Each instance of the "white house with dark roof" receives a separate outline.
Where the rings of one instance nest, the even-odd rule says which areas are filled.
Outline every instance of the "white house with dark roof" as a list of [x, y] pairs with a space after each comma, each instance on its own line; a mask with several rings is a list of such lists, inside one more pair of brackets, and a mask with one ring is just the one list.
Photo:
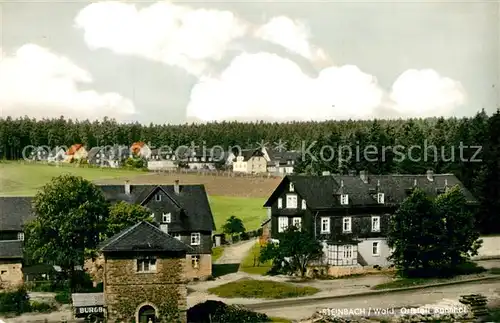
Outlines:
[[339, 274], [344, 271], [349, 272], [357, 268], [369, 266], [389, 267], [390, 263], [387, 259], [391, 252], [386, 242], [389, 216], [395, 212], [402, 201], [417, 187], [425, 191], [432, 197], [445, 192], [447, 188], [457, 185], [460, 187], [471, 206], [477, 205], [477, 201], [453, 174], [437, 174], [429, 171], [424, 175], [369, 175], [362, 171], [359, 176], [354, 174], [348, 175], [330, 175], [320, 176], [298, 175], [289, 175], [284, 178], [263, 206], [270, 210], [269, 220], [264, 223], [270, 233], [270, 238], [279, 240], [280, 234], [293, 225], [310, 232], [313, 237], [323, 243], [325, 253], [323, 262], [332, 267], [331, 274]]

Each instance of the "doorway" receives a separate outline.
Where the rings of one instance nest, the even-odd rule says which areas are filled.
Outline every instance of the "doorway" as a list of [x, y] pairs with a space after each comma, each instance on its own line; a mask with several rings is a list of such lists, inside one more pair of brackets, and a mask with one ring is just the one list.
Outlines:
[[142, 307], [141, 307], [139, 311], [139, 323], [156, 323], [156, 313], [155, 309], [151, 306], [150, 305], [146, 305]]

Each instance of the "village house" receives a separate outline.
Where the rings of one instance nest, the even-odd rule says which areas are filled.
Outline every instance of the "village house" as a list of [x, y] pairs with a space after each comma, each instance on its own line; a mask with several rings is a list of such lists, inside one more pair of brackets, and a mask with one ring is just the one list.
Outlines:
[[0, 197], [0, 286], [9, 286], [23, 284], [23, 245], [24, 237], [23, 228], [24, 222], [32, 217], [31, 204], [32, 199], [29, 197]]
[[147, 169], [153, 171], [168, 170], [177, 169], [175, 154], [169, 149], [165, 149], [159, 148], [161, 149], [152, 149], [150, 158], [147, 161]]
[[395, 212], [402, 201], [417, 187], [434, 196], [445, 192], [447, 188], [459, 185], [471, 205], [475, 205], [477, 201], [453, 174], [434, 174], [429, 170], [426, 175], [368, 175], [365, 171], [358, 175], [333, 175], [325, 174], [325, 176], [289, 175], [283, 179], [264, 205], [268, 210], [269, 219], [263, 223], [263, 231], [268, 231], [271, 239], [279, 240], [280, 234], [292, 225], [310, 232], [313, 237], [323, 243], [324, 257], [322, 264], [329, 266], [329, 275], [340, 275], [357, 271], [375, 266], [386, 267], [391, 265], [387, 258], [392, 253], [386, 242], [389, 217]]
[[151, 148], [151, 144], [147, 144], [143, 142], [136, 142], [131, 145], [130, 150], [134, 155], [141, 157], [147, 160], [151, 158], [152, 151]]
[[268, 154], [270, 160], [267, 164], [267, 168], [268, 172], [274, 174], [278, 175], [293, 174], [295, 165], [301, 157], [301, 152], [297, 151], [273, 151]]
[[52, 149], [51, 149], [47, 158], [47, 162], [51, 163], [62, 162], [65, 160], [66, 156], [66, 151], [61, 147], [56, 147]]
[[121, 167], [126, 159], [130, 157], [131, 153], [129, 147], [125, 146], [113, 145], [115, 146], [104, 146], [94, 147], [90, 149], [87, 156], [87, 160], [90, 165], [101, 167], [105, 167], [116, 168]]
[[66, 155], [64, 161], [68, 163], [81, 161], [87, 159], [88, 153], [85, 147], [81, 144], [74, 144], [66, 151]]
[[258, 150], [248, 149], [250, 150], [241, 150], [240, 154], [232, 164], [233, 172], [246, 173], [254, 174], [261, 173], [267, 173], [267, 162], [262, 151]]

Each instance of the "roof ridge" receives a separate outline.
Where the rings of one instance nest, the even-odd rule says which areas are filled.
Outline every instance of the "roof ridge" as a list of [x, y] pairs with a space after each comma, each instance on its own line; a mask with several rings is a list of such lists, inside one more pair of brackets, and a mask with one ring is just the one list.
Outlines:
[[186, 244], [181, 241], [176, 239], [172, 236], [166, 232], [165, 232], [156, 226], [149, 222], [145, 221], [141, 221], [139, 224], [145, 223], [152, 227], [157, 231], [161, 232], [161, 234], [166, 235], [168, 238], [173, 239], [182, 244], [183, 244], [189, 248], [189, 249], [193, 250], [195, 249]]
[[109, 238], [106, 244], [105, 245], [103, 241], [103, 245], [100, 246], [100, 248], [104, 248], [110, 245], [115, 242], [119, 239], [124, 237], [126, 234], [130, 233], [130, 231], [140, 225], [143, 221], [141, 221], [128, 228], [123, 230], [121, 233], [117, 233], [116, 235]]

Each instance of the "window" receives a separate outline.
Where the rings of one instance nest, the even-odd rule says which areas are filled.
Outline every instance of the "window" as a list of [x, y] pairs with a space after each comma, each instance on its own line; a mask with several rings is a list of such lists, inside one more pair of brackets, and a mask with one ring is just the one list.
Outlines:
[[199, 268], [200, 256], [198, 255], [192, 255], [191, 258], [192, 267], [195, 269], [198, 269]]
[[180, 241], [181, 239], [181, 234], [177, 233], [175, 235], [174, 233], [174, 238]]
[[24, 241], [24, 233], [22, 232], [18, 232], [17, 236], [17, 240]]
[[380, 216], [372, 216], [372, 232], [379, 232], [380, 230]]
[[346, 194], [341, 194], [341, 205], [347, 205], [348, 203], [348, 195]]
[[157, 201], [161, 201], [161, 194], [157, 193], [159, 194], [156, 194], [155, 199]]
[[321, 218], [321, 233], [330, 233], [330, 218], [328, 217], [325, 217]]
[[162, 217], [162, 222], [165, 223], [171, 223], [171, 213], [166, 213], [166, 214], [164, 213]]
[[377, 196], [377, 200], [379, 204], [384, 204], [384, 193], [378, 193]]
[[200, 233], [191, 233], [191, 245], [200, 245], [200, 242], [201, 238]]
[[2, 275], [6, 274], [8, 272], [6, 270], [2, 270], [0, 273]]
[[155, 218], [155, 214], [153, 213], [151, 213], [151, 218], [154, 219]]
[[288, 225], [288, 217], [279, 217], [278, 220], [278, 232], [283, 232], [287, 229]]
[[343, 254], [344, 259], [352, 259], [353, 257], [353, 249], [351, 245], [347, 245], [343, 247], [345, 248], [344, 249]]
[[302, 210], [306, 210], [307, 206], [306, 208], [306, 200], [302, 200], [301, 204], [302, 202]]
[[295, 217], [294, 219], [293, 217], [293, 226], [294, 226], [300, 230], [301, 228], [301, 220], [303, 220], [299, 217]]
[[294, 192], [294, 185], [295, 184], [291, 183], [289, 185], [289, 190], [290, 192]]
[[156, 259], [154, 258], [143, 258], [141, 259], [137, 259], [137, 272], [152, 272], [156, 271]]
[[161, 223], [160, 228], [163, 232], [168, 233], [168, 224], [162, 224]]
[[343, 232], [351, 232], [351, 217], [344, 217], [343, 220]]
[[287, 195], [287, 199], [286, 203], [287, 203], [286, 207], [289, 208], [297, 208], [297, 196], [295, 195]]
[[379, 242], [373, 242], [372, 245], [372, 255], [375, 256], [379, 256], [380, 254], [379, 246]]
[[281, 209], [282, 207], [282, 198], [278, 198], [278, 209]]

